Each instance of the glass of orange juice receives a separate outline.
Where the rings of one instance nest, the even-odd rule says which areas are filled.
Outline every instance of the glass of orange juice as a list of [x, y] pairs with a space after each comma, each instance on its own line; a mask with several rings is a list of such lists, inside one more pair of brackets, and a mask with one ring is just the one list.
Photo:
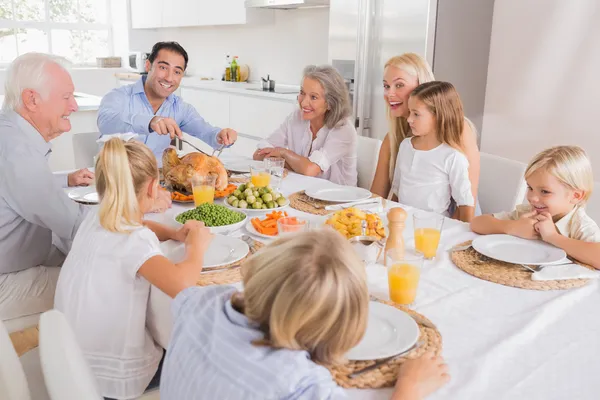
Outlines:
[[413, 217], [415, 244], [415, 249], [424, 256], [428, 260], [435, 258], [440, 240], [444, 219], [442, 215], [431, 213], [423, 213], [415, 213]]
[[423, 255], [412, 251], [406, 250], [403, 252], [393, 248], [386, 252], [386, 256], [388, 268], [388, 282], [390, 299], [395, 303], [405, 305], [410, 305], [414, 303], [416, 297], [420, 276], [421, 269], [423, 264]]
[[192, 183], [193, 195], [196, 208], [197, 207], [205, 203], [213, 203], [214, 199], [215, 190], [216, 176], [212, 175], [194, 175], [192, 178]]
[[251, 181], [254, 186], [259, 188], [269, 186], [271, 178], [270, 169], [265, 166], [250, 166], [251, 177]]

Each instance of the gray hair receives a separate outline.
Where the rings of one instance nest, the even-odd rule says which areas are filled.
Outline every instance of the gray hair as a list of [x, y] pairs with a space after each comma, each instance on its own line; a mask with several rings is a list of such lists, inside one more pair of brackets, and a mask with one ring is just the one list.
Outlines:
[[52, 79], [48, 72], [48, 65], [55, 64], [67, 71], [71, 64], [64, 58], [52, 55], [42, 53], [30, 52], [17, 57], [10, 65], [6, 73], [4, 102], [2, 106], [2, 110], [17, 110], [23, 105], [22, 100], [22, 92], [27, 89], [33, 90], [39, 93], [44, 100], [48, 98], [50, 92], [49, 83]]
[[309, 78], [318, 81], [323, 88], [328, 109], [325, 114], [325, 124], [330, 130], [352, 115], [349, 93], [345, 81], [338, 71], [333, 67], [329, 65], [316, 66], [310, 65], [304, 69], [303, 78]]

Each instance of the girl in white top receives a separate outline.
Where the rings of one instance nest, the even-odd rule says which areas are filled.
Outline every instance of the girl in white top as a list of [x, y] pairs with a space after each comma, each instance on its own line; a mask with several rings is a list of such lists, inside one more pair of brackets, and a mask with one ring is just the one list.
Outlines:
[[452, 84], [446, 82], [434, 81], [419, 85], [411, 94], [408, 102], [410, 114], [408, 120], [413, 136], [405, 139], [401, 142], [398, 154], [392, 187], [393, 199], [403, 204], [449, 216], [452, 199], [457, 203], [458, 211], [453, 217], [467, 222], [472, 219], [474, 212], [474, 199], [469, 178], [469, 163], [462, 150], [461, 137], [465, 120], [459, 95]]
[[471, 224], [472, 231], [481, 234], [508, 234], [528, 239], [540, 239], [562, 249], [571, 257], [600, 270], [600, 227], [585, 213], [585, 205], [593, 191], [593, 176], [591, 164], [584, 150], [576, 146], [558, 146], [543, 151], [534, 157], [526, 169], [525, 176], [528, 188], [527, 193], [528, 205], [521, 205], [511, 212], [505, 212], [492, 215], [484, 215], [474, 218]]
[[[159, 191], [157, 162], [153, 154], [144, 144], [134, 141], [126, 143], [115, 137], [106, 143], [96, 163], [96, 185], [101, 201], [97, 210], [89, 213], [80, 227], [59, 276], [55, 298], [55, 307], [65, 314], [96, 378], [102, 395], [107, 398], [130, 399], [139, 397], [145, 390], [157, 372], [164, 351], [155, 342], [146, 327], [146, 313], [151, 283], [173, 298], [186, 287], [194, 285], [202, 267], [203, 255], [212, 237], [201, 223], [189, 223], [177, 230], [141, 219], [151, 209]], [[185, 241], [187, 259], [175, 265], [161, 254], [158, 241], [170, 239]]]
[[277, 157], [285, 159], [286, 167], [297, 173], [322, 178], [341, 185], [357, 186], [357, 136], [355, 128], [349, 118], [351, 114], [349, 94], [343, 78], [332, 66], [325, 66], [308, 66], [304, 71], [302, 85], [298, 99], [299, 109], [290, 114], [278, 129], [257, 145], [258, 149], [254, 154], [254, 160], [262, 160], [266, 157]]

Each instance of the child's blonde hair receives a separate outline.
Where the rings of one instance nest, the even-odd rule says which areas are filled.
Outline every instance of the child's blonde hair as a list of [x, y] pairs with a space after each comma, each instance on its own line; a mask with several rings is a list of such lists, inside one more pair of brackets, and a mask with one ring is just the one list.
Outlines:
[[593, 189], [593, 175], [591, 163], [584, 150], [577, 146], [557, 146], [545, 150], [536, 155], [530, 162], [525, 172], [526, 179], [536, 171], [543, 168], [567, 187], [573, 190], [580, 190], [585, 193], [578, 205], [585, 205], [592, 193]]
[[411, 98], [416, 98], [423, 102], [434, 116], [436, 121], [436, 132], [438, 140], [460, 151], [464, 151], [462, 143], [462, 134], [464, 127], [465, 120], [462, 103], [459, 95], [454, 86], [450, 82], [435, 81], [420, 84], [410, 95]]
[[369, 302], [365, 268], [352, 247], [338, 232], [329, 229], [307, 232], [281, 238], [258, 253], [243, 265], [244, 291], [232, 299], [233, 305], [242, 310], [249, 320], [258, 323], [265, 335], [264, 341], [256, 344], [265, 344], [273, 347], [307, 351], [315, 363], [330, 364], [342, 361], [345, 354], [361, 340], [366, 329]]
[[[435, 79], [431, 68], [427, 61], [417, 54], [413, 53], [406, 53], [390, 58], [386, 63], [384, 68], [390, 66], [395, 67], [404, 71], [412, 76], [416, 77], [418, 84], [434, 81]], [[390, 163], [389, 176], [391, 182], [395, 171], [396, 160], [400, 143], [406, 138], [412, 136], [409, 126], [405, 117], [393, 117], [389, 105], [386, 101], [387, 114], [389, 125], [389, 131], [388, 136], [390, 143]]]
[[147, 146], [140, 142], [134, 141], [125, 142], [119, 138], [114, 138], [107, 141], [100, 153], [95, 166], [96, 180], [96, 187], [101, 200], [99, 208], [99, 219], [102, 226], [109, 231], [125, 233], [129, 231], [131, 227], [139, 225], [139, 219], [140, 213], [138, 201], [138, 194], [149, 179], [158, 179], [158, 170], [156, 158]]

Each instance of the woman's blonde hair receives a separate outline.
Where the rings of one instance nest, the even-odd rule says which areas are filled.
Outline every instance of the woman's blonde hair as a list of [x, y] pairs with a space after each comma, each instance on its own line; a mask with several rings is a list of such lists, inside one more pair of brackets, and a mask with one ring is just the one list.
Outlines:
[[[434, 81], [435, 79], [431, 68], [427, 61], [420, 56], [414, 53], [405, 53], [401, 55], [393, 57], [387, 61], [384, 68], [390, 66], [395, 67], [404, 71], [410, 75], [417, 78], [418, 84]], [[394, 175], [397, 155], [400, 143], [406, 138], [412, 135], [409, 126], [405, 117], [393, 117], [388, 103], [386, 101], [387, 115], [388, 115], [389, 129], [388, 135], [390, 143], [390, 163], [389, 176], [391, 181]]]
[[326, 103], [328, 108], [325, 114], [324, 123], [330, 130], [344, 123], [352, 113], [348, 89], [343, 78], [335, 68], [329, 65], [316, 66], [311, 64], [304, 69], [303, 75], [303, 79], [308, 78], [316, 80], [320, 84], [323, 89]]
[[107, 231], [126, 233], [130, 231], [131, 227], [139, 225], [140, 212], [138, 201], [138, 194], [149, 179], [158, 179], [158, 170], [156, 158], [147, 146], [140, 142], [134, 141], [125, 142], [119, 138], [112, 138], [106, 142], [98, 157], [95, 168], [96, 178], [96, 188], [101, 200], [99, 208], [99, 217], [100, 223]]
[[594, 184], [592, 166], [584, 150], [577, 146], [557, 146], [545, 150], [536, 155], [530, 162], [525, 172], [526, 179], [539, 169], [543, 169], [560, 181], [564, 185], [573, 190], [580, 190], [584, 192], [582, 199], [578, 205], [584, 206], [592, 194]]
[[236, 294], [232, 300], [234, 306], [242, 310], [249, 320], [258, 323], [265, 335], [264, 341], [255, 344], [265, 344], [273, 347], [307, 351], [315, 362], [326, 365], [340, 362], [347, 351], [359, 343], [366, 329], [369, 302], [365, 268], [352, 247], [338, 232], [328, 229], [317, 231], [301, 233], [279, 239], [248, 260], [243, 266], [244, 294]]
[[410, 95], [411, 98], [419, 99], [435, 117], [437, 139], [441, 142], [449, 145], [458, 150], [463, 151], [462, 140], [462, 135], [465, 121], [462, 103], [459, 95], [454, 86], [450, 82], [435, 81], [420, 84]]

